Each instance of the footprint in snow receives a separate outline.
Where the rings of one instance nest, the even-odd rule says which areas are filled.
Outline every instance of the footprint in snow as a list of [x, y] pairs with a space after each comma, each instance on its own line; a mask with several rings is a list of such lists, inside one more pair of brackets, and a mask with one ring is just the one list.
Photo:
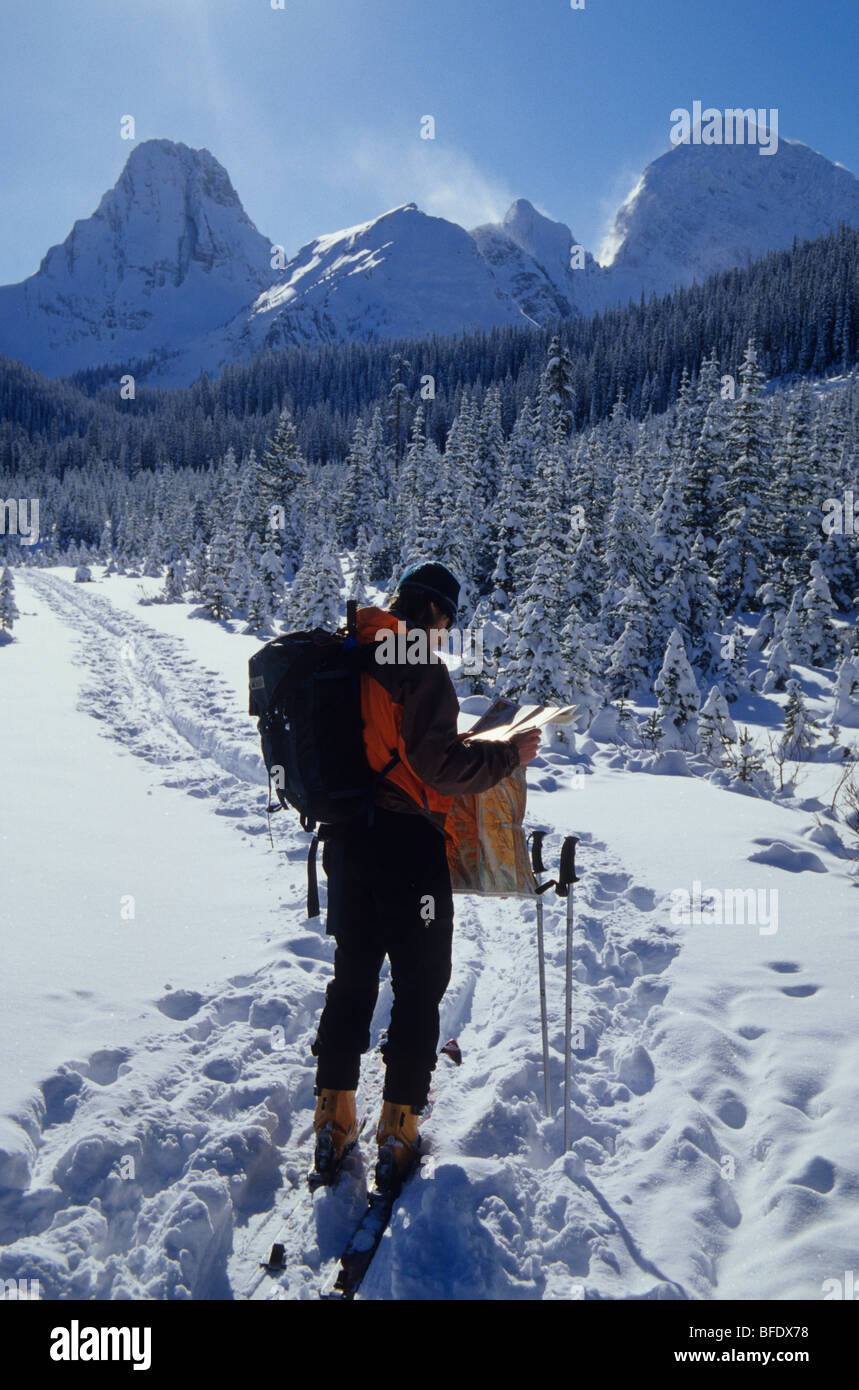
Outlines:
[[132, 1055], [130, 1049], [124, 1048], [116, 1049], [102, 1049], [91, 1054], [87, 1061], [87, 1075], [90, 1080], [102, 1086], [113, 1084], [117, 1079], [121, 1065]]
[[155, 1002], [157, 1008], [168, 1018], [184, 1021], [192, 1017], [201, 1008], [205, 1001], [203, 996], [195, 991], [181, 989], [170, 991]]
[[234, 1022], [247, 1022], [252, 1008], [255, 1002], [255, 996], [251, 994], [238, 994], [236, 995], [228, 995], [220, 999], [215, 1003], [214, 1010], [215, 1021], [219, 1027]]
[[80, 1073], [63, 1065], [42, 1083], [40, 1088], [45, 1102], [44, 1128], [57, 1124], [67, 1123], [74, 1115], [83, 1085], [83, 1079]]
[[221, 1055], [211, 1058], [203, 1067], [203, 1074], [209, 1079], [229, 1083], [237, 1081], [241, 1073], [241, 1065], [239, 1060], [234, 1057]]
[[613, 895], [617, 895], [627, 889], [631, 883], [631, 876], [624, 873], [601, 872], [593, 875], [597, 885], [602, 891]]
[[731, 1128], [738, 1130], [744, 1127], [747, 1119], [747, 1113], [746, 1108], [736, 1095], [728, 1093], [721, 1098], [715, 1108], [719, 1119]]
[[645, 912], [653, 910], [656, 904], [656, 894], [651, 889], [638, 886], [632, 886], [622, 895], [633, 904], [632, 905], [640, 911]]
[[806, 1166], [800, 1175], [789, 1180], [794, 1185], [807, 1187], [822, 1194], [830, 1192], [835, 1184], [836, 1170], [832, 1163], [819, 1156], [815, 1156]]

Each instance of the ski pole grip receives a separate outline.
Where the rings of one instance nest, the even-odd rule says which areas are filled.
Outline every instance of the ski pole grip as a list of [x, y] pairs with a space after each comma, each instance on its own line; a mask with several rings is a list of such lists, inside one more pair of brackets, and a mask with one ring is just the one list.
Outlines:
[[567, 897], [571, 885], [579, 880], [575, 867], [575, 852], [579, 837], [571, 836], [566, 836], [563, 842], [561, 851], [558, 882], [556, 888], [556, 894], [560, 897]]
[[529, 839], [531, 840], [531, 857], [532, 867], [535, 873], [541, 873], [545, 871], [545, 866], [542, 860], [542, 843], [545, 836], [546, 832], [541, 830], [536, 830], [530, 833]]

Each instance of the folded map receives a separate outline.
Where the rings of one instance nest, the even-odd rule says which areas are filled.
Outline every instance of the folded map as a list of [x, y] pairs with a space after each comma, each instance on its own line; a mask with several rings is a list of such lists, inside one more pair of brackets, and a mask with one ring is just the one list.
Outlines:
[[[528, 855], [523, 825], [526, 805], [526, 769], [520, 766], [487, 792], [455, 797], [448, 815], [448, 859], [454, 892], [488, 895], [534, 895], [536, 886]], [[555, 707], [540, 705], [519, 705], [500, 696], [463, 736], [464, 741], [505, 741], [515, 734], [552, 723], [566, 724], [574, 717], [576, 706]]]

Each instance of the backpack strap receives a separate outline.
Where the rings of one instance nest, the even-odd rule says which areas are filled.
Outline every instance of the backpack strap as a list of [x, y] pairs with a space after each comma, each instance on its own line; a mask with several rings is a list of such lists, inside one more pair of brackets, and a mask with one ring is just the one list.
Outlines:
[[307, 863], [307, 918], [319, 917], [320, 909], [319, 904], [316, 859], [319, 835], [315, 832], [308, 852]]
[[380, 770], [376, 774], [372, 781], [367, 800], [367, 821], [368, 827], [373, 825], [374, 821], [375, 801], [374, 795], [376, 786], [392, 769], [400, 760], [399, 752], [395, 751], [387, 764]]
[[[326, 827], [321, 826], [313, 836], [307, 858], [307, 917], [312, 918], [320, 915], [320, 908], [318, 891], [317, 854], [319, 840], [326, 836]], [[392, 769], [400, 759], [399, 753], [395, 752], [387, 764], [376, 774], [368, 794], [366, 809], [368, 827], [373, 825], [375, 805], [372, 796], [376, 783]], [[313, 828], [307, 825], [307, 829]]]
[[273, 800], [272, 795], [272, 784], [271, 773], [269, 769], [268, 774], [268, 796], [266, 808], [268, 830], [271, 847], [275, 849], [271, 829], [271, 814], [284, 809], [281, 800]]

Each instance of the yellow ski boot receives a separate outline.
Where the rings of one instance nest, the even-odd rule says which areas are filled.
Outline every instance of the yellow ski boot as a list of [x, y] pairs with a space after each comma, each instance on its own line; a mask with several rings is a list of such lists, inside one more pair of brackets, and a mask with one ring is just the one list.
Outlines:
[[410, 1106], [383, 1101], [376, 1137], [378, 1148], [378, 1157], [375, 1176], [378, 1191], [391, 1191], [398, 1192], [404, 1182], [419, 1161], [420, 1139], [418, 1132], [419, 1114]]
[[359, 1126], [356, 1114], [355, 1091], [320, 1089], [313, 1121], [316, 1140], [313, 1171], [308, 1175], [311, 1188], [332, 1184], [335, 1178], [345, 1155], [356, 1143], [359, 1133]]

